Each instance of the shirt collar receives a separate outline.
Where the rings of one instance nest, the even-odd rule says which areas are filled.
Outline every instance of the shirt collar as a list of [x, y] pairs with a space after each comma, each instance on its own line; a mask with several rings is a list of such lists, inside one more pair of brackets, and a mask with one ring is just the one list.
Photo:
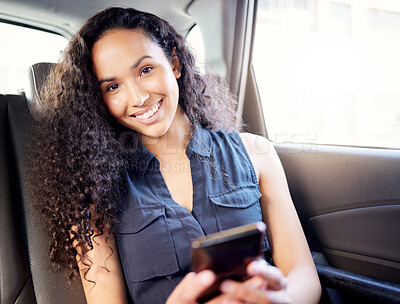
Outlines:
[[[187, 147], [187, 151], [189, 150], [201, 156], [206, 157], [210, 156], [211, 152], [211, 136], [208, 130], [201, 127], [195, 127], [192, 134], [191, 138]], [[144, 175], [148, 168], [155, 155], [146, 148], [144, 146], [138, 139], [136, 145], [136, 158], [133, 163], [133, 167], [135, 171], [141, 175]]]
[[211, 136], [208, 130], [198, 126], [196, 126], [193, 131], [191, 139], [186, 149], [194, 152], [199, 155], [206, 157], [210, 156], [211, 152]]
[[139, 175], [144, 175], [145, 173], [148, 169], [150, 163], [155, 156], [154, 154], [144, 147], [142, 143], [141, 143], [139, 139], [136, 144], [136, 154], [134, 157], [135, 159], [133, 163], [133, 168], [135, 172], [141, 174]]

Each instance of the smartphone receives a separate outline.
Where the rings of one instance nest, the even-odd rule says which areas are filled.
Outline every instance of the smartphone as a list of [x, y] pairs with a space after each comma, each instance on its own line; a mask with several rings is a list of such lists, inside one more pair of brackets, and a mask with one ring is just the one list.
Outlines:
[[247, 279], [246, 267], [252, 261], [261, 257], [262, 250], [262, 246], [265, 236], [266, 225], [262, 222], [257, 222], [252, 224], [241, 226], [195, 239], [192, 243], [192, 265], [193, 271], [198, 272], [207, 269], [214, 271], [217, 276], [216, 282], [197, 299], [201, 304], [220, 294], [219, 286], [223, 280], [228, 279], [239, 281], [243, 281]]

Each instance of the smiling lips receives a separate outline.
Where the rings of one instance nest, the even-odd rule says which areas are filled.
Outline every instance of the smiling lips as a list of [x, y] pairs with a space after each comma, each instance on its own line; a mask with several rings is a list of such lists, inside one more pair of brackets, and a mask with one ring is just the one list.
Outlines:
[[150, 109], [139, 115], [135, 114], [131, 116], [133, 116], [139, 119], [139, 120], [143, 120], [151, 118], [159, 109], [162, 102], [162, 100], [160, 100], [160, 101], [153, 105]]

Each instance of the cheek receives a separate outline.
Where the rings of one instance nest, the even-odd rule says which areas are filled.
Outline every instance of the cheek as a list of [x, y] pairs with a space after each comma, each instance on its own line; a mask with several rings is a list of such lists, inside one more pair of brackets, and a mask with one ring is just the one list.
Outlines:
[[172, 94], [173, 94], [175, 99], [178, 101], [179, 99], [179, 87], [177, 81], [176, 83], [176, 79], [171, 85], [172, 90]]
[[178, 97], [179, 93], [179, 90], [177, 80], [174, 76], [174, 74], [172, 72], [167, 75], [166, 75], [164, 79], [166, 86], [168, 89], [169, 93], [174, 99]]
[[177, 80], [175, 76], [173, 71], [169, 68], [171, 67], [167, 67], [163, 72], [158, 75], [157, 79], [155, 79], [156, 83], [159, 88], [161, 83], [163, 87], [163, 88], [167, 90], [172, 93], [173, 92], [174, 92], [179, 89], [178, 88]]
[[119, 96], [112, 96], [114, 97], [103, 98], [106, 106], [111, 115], [117, 118], [118, 118], [124, 115], [125, 109], [124, 103], [117, 97]]

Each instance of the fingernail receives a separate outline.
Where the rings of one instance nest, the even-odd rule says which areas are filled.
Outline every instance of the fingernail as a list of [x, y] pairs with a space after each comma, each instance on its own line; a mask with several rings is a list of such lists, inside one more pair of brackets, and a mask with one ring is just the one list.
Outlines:
[[223, 281], [220, 287], [221, 291], [225, 293], [233, 293], [235, 289], [235, 287], [234, 283], [228, 281], [224, 281], [224, 283]]
[[212, 271], [204, 270], [206, 271], [199, 272], [197, 275], [198, 279], [201, 283], [206, 284], [210, 283], [215, 280], [215, 276]]
[[228, 299], [224, 299], [221, 304], [237, 304], [238, 302], [234, 300]]
[[260, 263], [260, 261], [256, 260], [258, 261], [254, 261], [249, 264], [248, 272], [253, 275], [257, 275], [261, 273], [261, 270], [264, 265]]

